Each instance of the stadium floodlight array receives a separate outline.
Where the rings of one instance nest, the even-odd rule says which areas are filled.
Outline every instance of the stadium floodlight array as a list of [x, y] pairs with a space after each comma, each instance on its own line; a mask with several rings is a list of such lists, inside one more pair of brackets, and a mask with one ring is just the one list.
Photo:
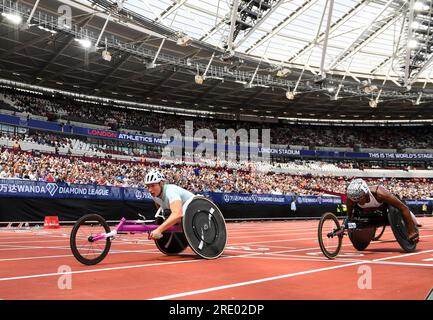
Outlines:
[[408, 13], [406, 20], [406, 26], [405, 31], [407, 35], [406, 42], [403, 42], [400, 48], [398, 57], [399, 63], [399, 67], [402, 73], [400, 81], [404, 86], [410, 90], [412, 85], [423, 72], [426, 68], [430, 66], [433, 59], [433, 1], [429, 0], [425, 0], [421, 1], [410, 1]]
[[83, 48], [88, 49], [92, 46], [92, 42], [88, 39], [84, 38], [83, 39], [77, 38], [73, 39], [78, 42]]
[[49, 32], [53, 34], [55, 34], [58, 32], [55, 30], [53, 30], [45, 27], [41, 25], [38, 25], [37, 27], [42, 30], [45, 31]]
[[186, 35], [181, 35], [177, 40], [177, 45], [184, 47], [190, 46], [191, 45], [193, 41], [192, 38]]
[[[275, 77], [270, 74], [240, 71], [235, 61], [238, 61], [240, 66], [244, 65], [243, 54], [239, 57], [235, 55], [231, 57], [232, 61], [231, 65], [220, 66], [201, 63], [198, 59], [188, 58], [181, 58], [160, 52], [160, 48], [156, 52], [136, 44], [129, 43], [119, 40], [116, 36], [107, 33], [103, 43], [106, 52], [104, 60], [109, 61], [108, 49], [128, 53], [147, 61], [154, 61], [154, 64], [174, 66], [177, 68], [194, 71], [205, 80], [205, 78], [222, 79], [222, 81], [231, 81], [244, 84], [249, 84], [245, 87], [250, 88], [259, 86], [264, 87], [280, 88], [286, 93], [286, 97], [292, 97], [292, 94], [287, 95], [287, 87], [294, 87], [293, 96], [302, 94], [308, 92], [323, 91], [328, 92], [335, 91], [336, 87], [327, 91], [322, 86], [307, 78], [295, 84], [295, 81], [280, 77], [286, 75], [290, 72], [295, 73], [295, 69], [291, 68], [282, 68], [280, 73]], [[76, 25], [72, 25], [67, 28], [58, 25], [58, 17], [49, 15], [45, 12], [39, 11], [33, 13], [32, 22], [54, 32], [61, 32], [74, 36], [76, 39], [84, 48], [89, 50], [93, 43], [97, 43], [98, 39], [101, 35], [100, 31], [93, 32], [92, 30], [83, 28]], [[19, 5], [12, 1], [5, 1], [1, 4], [2, 13], [12, 12], [22, 17], [21, 19], [28, 18], [29, 14], [30, 8], [20, 3]], [[338, 92], [346, 97], [353, 96], [363, 96], [365, 93], [358, 83], [348, 81], [342, 82], [341, 80], [339, 87]], [[402, 99], [407, 98], [417, 100], [419, 92], [410, 92], [408, 97], [399, 87], [392, 91], [388, 88], [382, 87], [381, 94], [382, 99], [398, 96]], [[162, 39], [170, 39], [174, 41], [179, 40], [179, 33], [174, 33], [173, 37], [165, 37], [161, 35]], [[181, 45], [187, 45], [190, 41], [188, 36], [184, 36]], [[432, 99], [433, 95], [425, 91], [424, 99], [428, 98]], [[248, 57], [248, 61], [251, 62], [252, 58]], [[344, 86], [344, 90], [340, 91]]]
[[287, 91], [286, 92], [286, 98], [289, 100], [294, 100], [295, 98], [295, 93], [289, 90]]
[[12, 13], [2, 12], [1, 15], [3, 17], [8, 21], [15, 25], [19, 25], [22, 23], [23, 19], [21, 15], [14, 13]]

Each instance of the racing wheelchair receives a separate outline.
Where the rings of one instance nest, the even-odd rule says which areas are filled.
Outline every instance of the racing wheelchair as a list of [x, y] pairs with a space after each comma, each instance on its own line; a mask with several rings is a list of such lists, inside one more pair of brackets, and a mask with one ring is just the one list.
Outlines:
[[[177, 254], [185, 250], [188, 246], [199, 256], [205, 259], [217, 259], [223, 252], [227, 242], [227, 234], [225, 220], [219, 208], [210, 200], [202, 196], [195, 196], [183, 206], [184, 213], [181, 224], [171, 227], [163, 233], [163, 237], [154, 241], [158, 250], [167, 255]], [[170, 213], [169, 210], [160, 210], [155, 215], [155, 220], [147, 221], [141, 214], [142, 220], [127, 220], [123, 217], [112, 231], [104, 218], [96, 214], [85, 215], [76, 222], [71, 232], [70, 239], [70, 247], [75, 258], [84, 265], [94, 265], [102, 261], [107, 255], [111, 247], [111, 242], [120, 234], [150, 233], [163, 223]]]
[[330, 212], [323, 214], [320, 220], [318, 228], [318, 238], [321, 251], [328, 259], [335, 259], [341, 251], [343, 237], [347, 234], [353, 246], [359, 251], [365, 250], [371, 242], [379, 239], [383, 234], [386, 226], [390, 226], [395, 237], [401, 248], [406, 252], [412, 252], [416, 250], [417, 244], [408, 240], [407, 230], [402, 213], [399, 209], [389, 205], [384, 205], [381, 209], [371, 212], [365, 212], [357, 206], [354, 207], [352, 219], [345, 218], [341, 225], [336, 215]]

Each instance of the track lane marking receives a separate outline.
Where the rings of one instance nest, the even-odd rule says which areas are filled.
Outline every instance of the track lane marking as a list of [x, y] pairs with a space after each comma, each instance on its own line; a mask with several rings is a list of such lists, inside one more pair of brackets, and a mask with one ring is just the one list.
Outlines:
[[[245, 286], [266, 282], [284, 279], [299, 276], [322, 272], [350, 267], [362, 264], [370, 263], [367, 261], [359, 261], [356, 262], [330, 267], [314, 269], [298, 272], [285, 274], [277, 276], [269, 277], [247, 281], [235, 283], [203, 289], [162, 296], [149, 299], [150, 300], [166, 300], [184, 297], [194, 295], [211, 292]], [[419, 252], [405, 255], [410, 256], [429, 252], [433, 252], [433, 250]], [[398, 256], [396, 257], [390, 257], [379, 259], [371, 260], [374, 261], [378, 261], [400, 257]]]

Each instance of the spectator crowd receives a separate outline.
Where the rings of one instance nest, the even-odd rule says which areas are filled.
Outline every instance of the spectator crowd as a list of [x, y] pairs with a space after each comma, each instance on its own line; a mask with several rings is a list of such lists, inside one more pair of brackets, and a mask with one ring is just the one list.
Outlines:
[[[56, 94], [50, 95], [12, 90], [3, 88], [0, 95], [6, 101], [1, 101], [0, 108], [9, 111], [14, 110], [23, 114], [43, 116], [54, 121], [61, 119], [70, 121], [87, 122], [109, 126], [114, 130], [128, 129], [161, 133], [170, 128], [185, 130], [185, 121], [190, 120], [194, 122], [194, 130], [208, 128], [215, 133], [217, 129], [271, 129], [271, 142], [280, 145], [325, 146], [329, 147], [404, 148], [433, 149], [433, 126], [403, 127], [374, 127], [291, 125], [282, 123], [268, 124], [182, 116], [174, 114], [165, 114], [127, 108], [118, 105], [87, 102]], [[149, 151], [134, 151], [126, 141], [120, 152], [110, 146], [110, 142], [101, 146], [87, 142], [85, 138], [74, 138], [43, 132], [35, 132], [20, 135], [0, 132], [0, 139], [14, 140], [13, 150], [2, 148], [0, 159], [0, 179], [21, 179], [72, 184], [92, 184], [125, 187], [144, 187], [143, 178], [145, 174], [153, 165], [144, 161], [143, 156], [149, 156]], [[168, 181], [198, 193], [204, 191], [267, 194], [321, 195], [328, 191], [343, 193], [351, 178], [281, 173], [273, 172], [279, 170], [259, 170], [261, 166], [265, 167], [269, 164], [251, 163], [227, 163], [223, 165], [204, 161], [193, 164], [182, 163], [172, 164], [160, 163], [162, 172], [166, 175]], [[433, 179], [371, 179], [370, 183], [383, 185], [401, 198], [419, 199], [433, 196]], [[138, 161], [117, 161], [108, 159], [77, 157], [68, 152], [69, 156], [32, 152], [23, 152], [20, 145], [23, 141], [53, 147], [57, 150], [78, 148], [112, 154], [116, 153], [140, 157]], [[345, 162], [332, 164], [297, 160], [297, 162], [273, 164], [274, 168], [313, 168], [348, 169], [368, 167], [355, 162], [349, 163]], [[161, 156], [151, 151], [153, 156]]]
[[[32, 152], [14, 151], [7, 149], [3, 149], [0, 158], [0, 179], [17, 179], [74, 184], [93, 184], [107, 186], [130, 187], [144, 187], [144, 177], [147, 171], [156, 165], [142, 161], [117, 161], [106, 159], [94, 159], [94, 161], [78, 157], [63, 157], [52, 154], [39, 154]], [[159, 168], [164, 174], [168, 182], [177, 184], [196, 193], [205, 191], [235, 193], [276, 194], [322, 195], [329, 191], [340, 193], [344, 193], [351, 179], [343, 177], [323, 177], [307, 175], [291, 175], [283, 173], [277, 173], [223, 168], [217, 167], [213, 168], [195, 165], [166, 165]], [[433, 179], [391, 179], [370, 179], [368, 183], [381, 184], [400, 197], [408, 199], [424, 199], [428, 197], [433, 197]]]
[[85, 122], [108, 126], [115, 130], [135, 130], [143, 132], [153, 132], [159, 134], [170, 128], [175, 128], [185, 132], [185, 121], [193, 121], [195, 131], [199, 129], [209, 129], [213, 132], [215, 138], [217, 129], [271, 129], [271, 143], [275, 144], [297, 146], [338, 147], [352, 148], [358, 146], [365, 148], [385, 148], [400, 149], [404, 148], [433, 149], [433, 126], [367, 127], [343, 126], [286, 124], [282, 123], [268, 124], [247, 122], [236, 120], [221, 120], [212, 118], [192, 117], [167, 113], [159, 113], [128, 108], [124, 106], [91, 102], [75, 99], [57, 94], [47, 95], [3, 89], [2, 95], [12, 103], [17, 112], [27, 114], [43, 116], [53, 120], [62, 119], [72, 121]]

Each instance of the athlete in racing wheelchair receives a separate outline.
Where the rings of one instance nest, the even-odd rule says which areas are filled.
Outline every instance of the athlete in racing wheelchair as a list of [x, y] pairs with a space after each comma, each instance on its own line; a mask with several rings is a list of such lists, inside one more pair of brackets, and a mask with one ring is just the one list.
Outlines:
[[375, 237], [376, 229], [383, 229], [386, 225], [390, 225], [396, 239], [402, 248], [407, 252], [411, 252], [416, 249], [416, 245], [419, 240], [418, 226], [420, 226], [415, 217], [404, 203], [382, 186], [373, 186], [369, 187], [365, 181], [361, 179], [353, 179], [347, 189], [347, 215], [340, 227], [338, 219], [334, 214], [329, 212], [324, 214], [320, 220], [318, 232], [320, 247], [325, 256], [333, 260], [339, 253], [341, 249], [342, 241], [343, 236], [347, 233], [353, 245], [356, 249], [361, 251], [365, 249]]
[[[354, 179], [349, 185], [347, 189], [347, 211], [348, 221], [352, 220], [352, 212], [354, 208], [360, 209], [364, 213], [380, 210], [385, 210], [391, 206], [401, 212], [407, 229], [408, 234], [407, 236], [409, 241], [416, 243], [419, 241], [419, 234], [417, 228], [418, 222], [413, 214], [406, 205], [390, 192], [382, 186], [378, 185], [369, 187], [365, 181], [361, 179]], [[396, 212], [394, 209], [392, 212]]]
[[112, 240], [121, 234], [148, 233], [148, 238], [154, 241], [159, 250], [168, 255], [178, 254], [189, 246], [197, 255], [205, 259], [215, 259], [222, 255], [227, 242], [227, 232], [224, 218], [218, 207], [209, 199], [203, 196], [194, 194], [176, 185], [165, 183], [165, 177], [159, 172], [153, 169], [145, 176], [145, 183], [158, 209], [155, 219], [150, 221], [144, 220], [128, 220], [121, 218], [119, 223], [112, 229], [101, 215], [93, 214], [84, 215], [75, 223], [70, 236], [70, 244], [73, 255], [80, 262], [86, 265], [94, 265], [101, 262], [109, 252]]

